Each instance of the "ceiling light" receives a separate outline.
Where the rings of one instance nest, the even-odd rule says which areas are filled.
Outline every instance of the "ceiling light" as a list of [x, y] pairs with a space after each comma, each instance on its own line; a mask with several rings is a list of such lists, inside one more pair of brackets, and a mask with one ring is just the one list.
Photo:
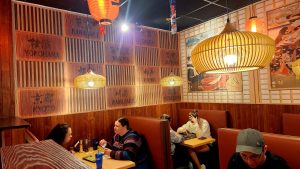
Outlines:
[[230, 24], [229, 19], [223, 31], [218, 35], [207, 39], [199, 43], [192, 51], [192, 57], [191, 55], [192, 64], [197, 71], [203, 73], [226, 73], [246, 71], [263, 68], [269, 64], [274, 54], [275, 50], [275, 43], [273, 39], [263, 34], [254, 32], [242, 32], [238, 31]]
[[125, 23], [124, 22], [121, 26], [122, 33], [123, 32], [127, 32], [129, 28], [129, 26]]
[[83, 89], [95, 89], [104, 87], [106, 83], [106, 81], [105, 77], [102, 76], [94, 73], [92, 70], [89, 70], [88, 72], [82, 75], [77, 76], [74, 80], [74, 83], [75, 87]]
[[179, 76], [174, 75], [171, 71], [170, 75], [161, 79], [160, 84], [165, 87], [170, 87], [181, 86], [183, 82], [181, 77]]

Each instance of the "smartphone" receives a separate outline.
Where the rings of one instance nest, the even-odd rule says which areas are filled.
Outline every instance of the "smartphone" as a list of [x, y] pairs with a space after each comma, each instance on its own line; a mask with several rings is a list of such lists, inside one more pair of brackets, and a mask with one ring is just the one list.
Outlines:
[[203, 140], [207, 138], [205, 137], [201, 137], [197, 139]]

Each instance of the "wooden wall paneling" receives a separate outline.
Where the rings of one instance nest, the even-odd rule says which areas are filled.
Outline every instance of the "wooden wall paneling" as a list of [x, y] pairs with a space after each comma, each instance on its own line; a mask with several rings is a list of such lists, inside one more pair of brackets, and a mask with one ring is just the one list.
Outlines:
[[83, 39], [70, 38], [66, 37], [65, 39], [66, 53], [66, 61], [70, 62], [74, 62], [93, 63], [104, 63], [104, 45], [102, 41], [89, 40]]
[[139, 46], [135, 46], [135, 61], [136, 65], [140, 65], [155, 66], [160, 66], [159, 51], [159, 49], [157, 48], [145, 47]]
[[63, 87], [64, 85], [64, 64], [60, 62], [40, 62], [28, 61], [24, 61], [20, 60], [22, 61], [17, 61], [17, 76], [18, 86], [19, 88], [34, 87]]
[[142, 29], [136, 29], [135, 32], [135, 44], [139, 46], [156, 47], [158, 47], [158, 31], [154, 29], [143, 27], [140, 28]]
[[16, 30], [21, 31], [35, 32], [48, 34], [57, 35], [62, 35], [61, 28], [56, 26], [60, 25], [60, 19], [57, 19], [56, 12], [60, 17], [62, 13], [58, 11], [53, 9], [47, 9], [46, 7], [42, 7], [36, 6], [32, 4], [21, 2], [15, 2], [14, 4], [16, 27], [15, 25]]
[[171, 34], [171, 32], [167, 31], [159, 31], [159, 47], [161, 48], [172, 49], [176, 49], [177, 51], [178, 47], [178, 34]]
[[105, 94], [105, 90], [104, 88], [100, 89], [90, 90], [86, 90], [74, 88], [70, 88], [69, 90], [69, 94], [67, 99], [68, 101], [68, 105], [69, 109], [68, 113], [72, 113], [85, 112], [97, 111], [104, 110], [105, 108], [106, 102], [105, 98], [106, 98]]
[[123, 85], [135, 85], [135, 68], [134, 66], [130, 66], [112, 65], [106, 65], [106, 75], [107, 79], [106, 83], [108, 86]]
[[[132, 45], [133, 43], [133, 33], [130, 31], [129, 31], [125, 33], [120, 30], [120, 28], [119, 23], [115, 23], [108, 26], [105, 26], [105, 30], [104, 39], [105, 42], [109, 42], [125, 44]], [[132, 25], [130, 25], [130, 27], [135, 27]]]
[[122, 116], [144, 116], [149, 117], [158, 118], [164, 113], [170, 114], [174, 120], [176, 119], [175, 114], [177, 110], [176, 104], [161, 104], [163, 105], [158, 105], [139, 107], [108, 110], [98, 112], [94, 112], [74, 114], [58, 116], [53, 116], [36, 118], [32, 118], [26, 119], [31, 125], [30, 130], [38, 139], [43, 140], [48, 134], [53, 127], [58, 123], [66, 122], [72, 127], [73, 137], [69, 145], [74, 145], [78, 139], [89, 138], [104, 138], [108, 140], [112, 138], [114, 133], [113, 128], [115, 120]]
[[8, 116], [15, 116], [15, 98], [14, 85], [14, 81], [15, 75], [14, 77], [13, 60], [13, 50], [12, 17], [12, 4], [10, 0], [4, 0], [0, 1], [0, 42], [1, 49], [0, 50], [0, 76], [1, 80], [0, 85], [0, 113], [1, 117]]
[[137, 86], [136, 89], [137, 89], [136, 94], [136, 101], [138, 106], [155, 105], [161, 104], [162, 102], [161, 96], [161, 89], [160, 85], [143, 85], [141, 86]]

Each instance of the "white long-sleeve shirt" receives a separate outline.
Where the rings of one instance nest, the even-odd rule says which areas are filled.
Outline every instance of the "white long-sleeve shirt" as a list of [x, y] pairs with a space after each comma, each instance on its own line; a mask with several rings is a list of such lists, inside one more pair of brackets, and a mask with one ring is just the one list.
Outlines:
[[189, 121], [185, 124], [179, 128], [178, 128], [177, 132], [181, 133], [184, 129], [191, 133], [192, 133], [196, 134], [197, 138], [204, 137], [211, 137], [210, 128], [209, 124], [207, 120], [202, 118], [198, 118], [198, 123], [193, 123], [190, 121]]

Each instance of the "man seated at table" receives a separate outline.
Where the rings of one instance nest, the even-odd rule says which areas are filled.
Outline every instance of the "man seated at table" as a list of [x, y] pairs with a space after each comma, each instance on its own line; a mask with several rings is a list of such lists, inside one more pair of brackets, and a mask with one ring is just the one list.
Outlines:
[[234, 153], [230, 160], [228, 164], [228, 169], [290, 169], [284, 159], [278, 156], [274, 155], [269, 151], [267, 151], [267, 146], [264, 142], [264, 140], [262, 134], [258, 131], [257, 130], [248, 128], [248, 129], [241, 130], [238, 135], [237, 140], [236, 153]]
[[136, 165], [133, 169], [148, 169], [146, 148], [141, 136], [135, 131], [134, 131], [130, 128], [128, 119], [124, 117], [120, 117], [116, 122], [115, 120], [114, 131], [115, 133], [112, 144], [108, 143], [105, 139], [100, 140], [99, 145], [103, 147], [105, 147], [104, 154], [109, 156], [114, 159], [123, 160], [127, 160], [134, 161]]
[[[193, 110], [193, 111], [189, 113], [189, 121], [185, 124], [177, 129], [177, 133], [185, 134], [188, 133], [194, 133], [197, 138], [206, 137], [206, 138], [211, 137], [210, 128], [209, 124], [206, 119], [200, 118], [198, 118], [198, 112], [197, 110]], [[195, 148], [189, 148], [188, 150], [189, 154], [197, 168], [198, 169], [204, 169], [206, 168], [204, 164], [201, 165], [199, 160], [197, 156], [197, 152], [198, 153], [208, 152], [210, 149], [209, 145], [205, 145]]]

